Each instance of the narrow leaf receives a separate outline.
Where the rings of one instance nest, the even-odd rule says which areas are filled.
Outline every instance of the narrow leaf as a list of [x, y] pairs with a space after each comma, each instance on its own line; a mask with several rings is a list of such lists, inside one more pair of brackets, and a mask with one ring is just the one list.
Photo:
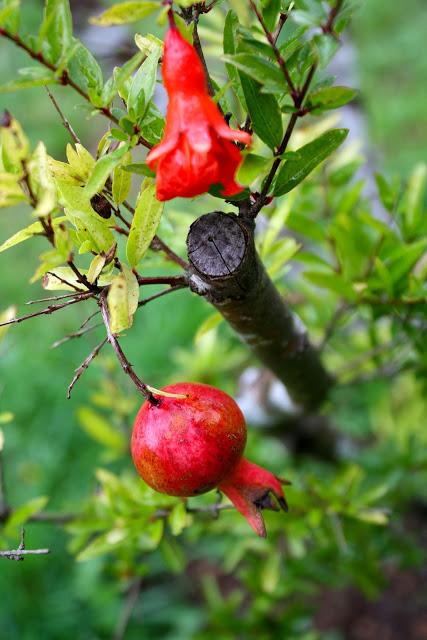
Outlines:
[[138, 199], [134, 216], [132, 222], [126, 249], [127, 258], [132, 267], [136, 267], [146, 252], [149, 247], [151, 242], [155, 235], [163, 210], [164, 205], [156, 199], [155, 192], [155, 184], [152, 179], [146, 178], [142, 186]]
[[348, 129], [333, 129], [323, 134], [311, 142], [298, 149], [298, 158], [287, 160], [277, 176], [274, 183], [273, 192], [274, 196], [280, 196], [290, 191], [294, 188], [325, 159], [337, 148], [342, 144], [348, 133]]

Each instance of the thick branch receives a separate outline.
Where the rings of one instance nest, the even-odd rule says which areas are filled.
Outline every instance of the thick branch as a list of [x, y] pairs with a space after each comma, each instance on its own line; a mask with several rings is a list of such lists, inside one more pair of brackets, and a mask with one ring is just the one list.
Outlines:
[[306, 411], [313, 410], [324, 401], [332, 382], [332, 378], [323, 367], [317, 352], [310, 343], [305, 330], [298, 319], [292, 314], [269, 277], [255, 249], [252, 222], [219, 212], [214, 212], [200, 217], [191, 227], [187, 240], [188, 253], [190, 261], [190, 287], [216, 307], [251, 350], [284, 384], [294, 402]]

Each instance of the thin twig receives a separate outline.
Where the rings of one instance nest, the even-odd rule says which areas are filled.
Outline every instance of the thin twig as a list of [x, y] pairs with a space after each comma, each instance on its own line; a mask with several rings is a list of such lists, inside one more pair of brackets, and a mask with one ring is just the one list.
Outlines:
[[124, 640], [127, 628], [129, 624], [135, 606], [139, 597], [143, 582], [143, 577], [137, 577], [132, 583], [128, 591], [126, 599], [115, 631], [113, 636], [113, 640]]
[[80, 293], [80, 292], [84, 293], [86, 291], [83, 289], [81, 289], [74, 284], [66, 280], [57, 274], [49, 271], [45, 274], [53, 277], [63, 284], [75, 290], [75, 291]]
[[[198, 31], [198, 27], [200, 12], [199, 5], [193, 5], [193, 45], [198, 55], [204, 69], [209, 94], [212, 98], [215, 94], [215, 90], [210, 76], [205, 57], [203, 51]], [[220, 108], [218, 103], [218, 108]]]
[[69, 133], [71, 137], [76, 144], [82, 144], [79, 138], [75, 132], [72, 126], [63, 113], [58, 103], [53, 95], [46, 85], [46, 90], [51, 101], [55, 109], [59, 115], [64, 126]]
[[[76, 293], [72, 293], [55, 296], [52, 296], [28, 301], [24, 304], [29, 305], [31, 305], [43, 303], [52, 301], [56, 301], [73, 297], [77, 296], [76, 295]], [[49, 274], [55, 276], [54, 272]], [[83, 290], [78, 290], [79, 292], [82, 291], [83, 293]]]
[[140, 300], [137, 307], [141, 307], [154, 300], [169, 294], [173, 292], [181, 289], [185, 287], [187, 285], [183, 284], [178, 284], [155, 294], [147, 298]]
[[79, 517], [77, 513], [66, 513], [44, 512], [41, 512], [34, 514], [29, 518], [29, 522], [40, 523], [62, 524], [66, 524], [75, 520]]
[[318, 351], [323, 351], [327, 343], [330, 339], [335, 331], [342, 317], [351, 307], [348, 303], [342, 302], [337, 306], [332, 316], [326, 326], [323, 337], [318, 347]]
[[177, 264], [186, 270], [189, 267], [188, 263], [173, 251], [160, 237], [156, 235], [153, 239], [150, 246], [152, 250], [157, 251], [162, 251], [169, 260]]
[[[246, 215], [254, 219], [266, 203], [268, 199], [268, 193], [274, 178], [281, 163], [281, 157], [286, 150], [290, 139], [296, 124], [299, 118], [305, 116], [304, 102], [306, 98], [315, 72], [317, 68], [317, 62], [314, 62], [311, 66], [301, 89], [296, 89], [293, 97], [295, 106], [298, 109], [291, 115], [282, 141], [275, 153], [276, 158], [273, 163], [269, 173], [264, 182], [261, 192], [249, 208], [246, 202], [242, 202], [240, 210], [242, 215]], [[336, 4], [331, 10], [326, 23], [322, 28], [324, 32], [332, 35], [334, 23], [342, 4], [342, 0], [338, 0]]]
[[87, 299], [92, 297], [95, 295], [91, 292], [86, 292], [79, 295], [72, 299], [65, 302], [61, 304], [55, 305], [51, 305], [41, 311], [30, 314], [23, 316], [1, 323], [0, 322], [0, 327], [20, 323], [31, 318], [43, 315], [49, 315], [59, 310]]
[[77, 280], [87, 289], [93, 291], [98, 290], [98, 287], [97, 287], [88, 281], [87, 277], [79, 271], [79, 270], [74, 263], [71, 255], [67, 262], [68, 265], [76, 276]]
[[88, 316], [85, 321], [81, 324], [79, 329], [81, 330], [85, 328], [92, 318], [96, 316], [99, 312], [100, 314], [100, 309], [98, 308], [97, 310]]
[[108, 338], [106, 337], [98, 344], [86, 358], [80, 366], [75, 370], [75, 374], [67, 390], [67, 399], [70, 399], [73, 388], [85, 371], [100, 352], [104, 345], [108, 342]]
[[25, 530], [21, 528], [21, 540], [18, 548], [15, 550], [0, 551], [0, 557], [6, 558], [11, 560], [20, 561], [24, 560], [24, 555], [45, 555], [50, 553], [50, 549], [25, 549]]
[[84, 328], [69, 334], [58, 340], [53, 343], [51, 347], [53, 349], [58, 347], [72, 339], [80, 338], [82, 336], [101, 326], [104, 326], [102, 322], [96, 324], [89, 327]]
[[102, 316], [107, 333], [107, 338], [114, 350], [123, 370], [130, 378], [141, 394], [151, 403], [157, 405], [159, 404], [159, 400], [155, 398], [147, 386], [135, 373], [132, 366], [126, 357], [119, 343], [117, 338], [111, 331], [109, 320], [109, 315], [106, 296], [106, 292], [102, 292], [99, 301]]
[[287, 65], [276, 44], [277, 37], [270, 32], [266, 25], [262, 15], [258, 9], [254, 1], [250, 0], [250, 4], [257, 17], [258, 20], [271, 47], [288, 86], [292, 98], [296, 107], [298, 107], [298, 92], [293, 82], [287, 67]]
[[186, 276], [167, 276], [149, 277], [137, 276], [138, 282], [141, 286], [144, 285], [152, 285], [167, 284], [171, 286], [181, 285], [182, 286], [188, 286], [188, 284]]
[[[22, 49], [32, 58], [36, 60], [44, 66], [52, 71], [56, 74], [58, 73], [58, 68], [47, 60], [41, 52], [36, 52], [21, 39], [19, 35], [10, 33], [5, 28], [0, 28], [0, 36], [7, 38], [17, 46]], [[66, 69], [65, 68], [57, 79], [59, 84], [71, 86], [83, 99], [92, 104], [89, 96], [77, 83], [73, 81]], [[96, 107], [100, 113], [109, 119], [110, 121], [119, 126], [119, 120], [114, 116], [112, 112], [106, 105], [102, 107]], [[137, 142], [148, 149], [152, 149], [152, 144], [140, 135]]]

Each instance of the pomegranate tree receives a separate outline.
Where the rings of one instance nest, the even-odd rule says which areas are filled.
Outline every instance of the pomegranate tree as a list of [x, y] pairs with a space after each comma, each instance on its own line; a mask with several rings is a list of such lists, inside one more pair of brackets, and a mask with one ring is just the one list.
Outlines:
[[155, 490], [169, 495], [187, 497], [202, 494], [216, 487], [229, 498], [259, 536], [265, 537], [266, 531], [260, 509], [266, 508], [277, 510], [279, 506], [287, 511], [287, 505], [281, 484], [285, 482], [266, 470], [242, 457], [246, 442], [246, 426], [243, 414], [234, 400], [227, 393], [208, 385], [184, 382], [165, 387], [162, 391], [174, 395], [161, 397], [157, 405], [146, 401], [142, 406], [135, 420], [131, 445], [133, 461], [140, 476]]

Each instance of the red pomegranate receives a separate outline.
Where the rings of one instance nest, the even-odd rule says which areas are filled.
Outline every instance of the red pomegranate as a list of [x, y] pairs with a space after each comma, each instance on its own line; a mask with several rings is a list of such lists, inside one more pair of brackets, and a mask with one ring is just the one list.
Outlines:
[[281, 485], [282, 481], [269, 472], [242, 457], [246, 441], [246, 427], [243, 415], [235, 401], [224, 392], [211, 386], [194, 383], [179, 383], [164, 387], [163, 392], [180, 395], [185, 397], [160, 397], [158, 406], [147, 401], [142, 406], [136, 418], [132, 435], [131, 447], [133, 460], [138, 473], [151, 487], [160, 492], [175, 496], [189, 497], [204, 493], [216, 487], [229, 498], [259, 536], [265, 537], [266, 531], [261, 512], [262, 508], [279, 509], [272, 495], [283, 509], [288, 509]]

